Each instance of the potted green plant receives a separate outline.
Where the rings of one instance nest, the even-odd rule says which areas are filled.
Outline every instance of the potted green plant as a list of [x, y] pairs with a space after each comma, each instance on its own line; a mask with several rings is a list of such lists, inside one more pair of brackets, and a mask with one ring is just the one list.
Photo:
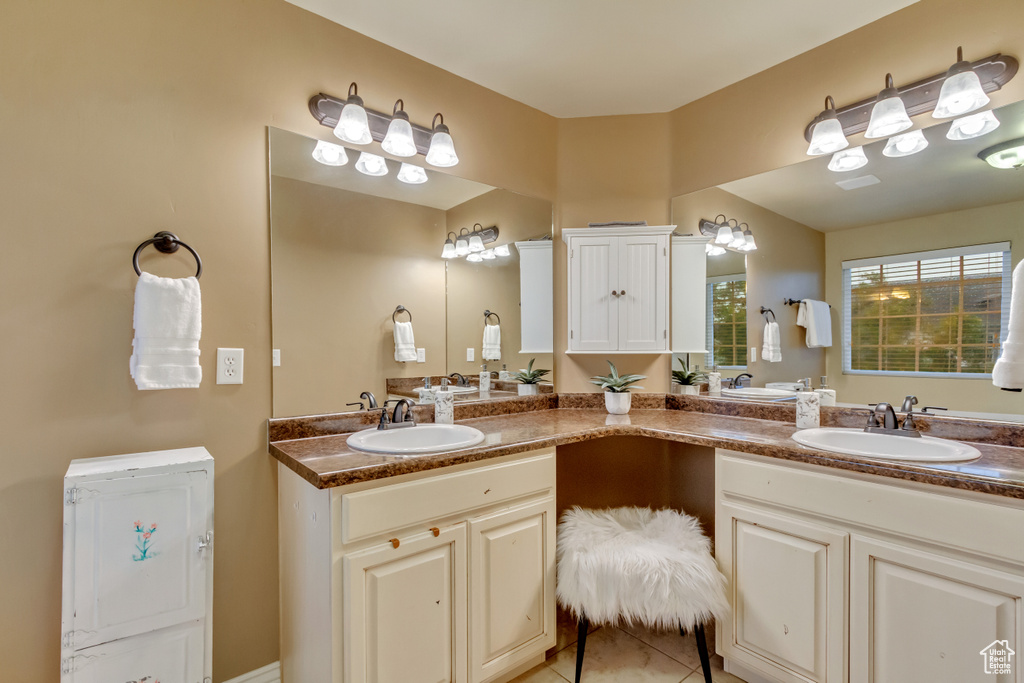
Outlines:
[[636, 382], [647, 378], [646, 376], [629, 374], [619, 375], [615, 366], [611, 361], [607, 361], [610, 369], [610, 374], [606, 376], [592, 376], [590, 382], [601, 387], [605, 390], [605, 399], [606, 407], [609, 413], [620, 415], [628, 413], [631, 405], [631, 399], [630, 388], [640, 389], [644, 387], [637, 386], [631, 387]]
[[550, 369], [538, 369], [534, 370], [533, 366], [536, 359], [534, 358], [529, 363], [526, 370], [521, 370], [513, 375], [513, 379], [519, 382], [518, 391], [518, 395], [534, 395], [538, 394], [538, 385], [545, 375], [549, 373]]
[[686, 363], [682, 358], [678, 358], [681, 369], [672, 371], [673, 385], [679, 388], [679, 393], [687, 395], [698, 395], [700, 391], [700, 386], [707, 378], [703, 372], [695, 371], [690, 371]]

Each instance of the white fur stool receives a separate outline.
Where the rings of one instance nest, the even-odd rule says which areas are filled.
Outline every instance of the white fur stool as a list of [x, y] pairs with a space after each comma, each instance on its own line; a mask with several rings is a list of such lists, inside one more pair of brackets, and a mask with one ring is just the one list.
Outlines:
[[638, 623], [649, 628], [694, 630], [706, 683], [712, 683], [703, 623], [726, 614], [728, 606], [724, 590], [724, 580], [710, 551], [710, 540], [703, 534], [697, 519], [675, 511], [628, 507], [600, 510], [585, 510], [577, 507], [563, 513], [557, 532], [557, 578], [556, 589], [558, 601], [579, 620], [576, 683], [580, 681], [588, 624]]

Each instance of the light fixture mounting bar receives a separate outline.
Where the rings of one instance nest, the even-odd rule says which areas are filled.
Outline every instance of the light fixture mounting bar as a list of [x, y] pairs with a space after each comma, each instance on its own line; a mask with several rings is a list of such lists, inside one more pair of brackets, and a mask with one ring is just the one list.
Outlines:
[[[346, 101], [320, 92], [309, 100], [309, 110], [321, 125], [333, 129], [336, 125]], [[364, 106], [367, 115], [369, 128], [374, 141], [381, 142], [386, 135], [392, 118], [391, 114], [380, 112]], [[432, 130], [412, 122], [413, 137], [417, 150], [422, 155], [426, 155], [429, 148]]]
[[475, 234], [480, 236], [484, 244], [488, 244], [497, 240], [499, 235], [499, 231], [497, 226], [492, 226], [469, 234]]
[[716, 237], [718, 230], [722, 225], [702, 218], [699, 222], [699, 230], [702, 235], [710, 237]]
[[[933, 110], [938, 100], [940, 89], [947, 74], [943, 72], [897, 89], [910, 117]], [[977, 74], [986, 93], [990, 93], [999, 90], [1016, 75], [1019, 65], [1017, 59], [1011, 56], [998, 53], [971, 63], [973, 70]], [[864, 132], [868, 126], [872, 109], [876, 102], [876, 95], [869, 98], [836, 110], [837, 117], [841, 124], [844, 134], [848, 136]], [[810, 143], [813, 126], [821, 120], [820, 116], [813, 119], [805, 129], [804, 138]]]

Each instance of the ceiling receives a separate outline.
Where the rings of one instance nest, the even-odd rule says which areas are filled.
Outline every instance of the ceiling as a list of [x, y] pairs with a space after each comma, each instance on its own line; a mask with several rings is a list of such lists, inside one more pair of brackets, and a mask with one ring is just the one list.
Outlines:
[[287, 0], [294, 4], [434, 65], [559, 118], [668, 112], [798, 55], [911, 4], [917, 0], [770, 0], [519, 0], [451, 0], [442, 3], [419, 0]]

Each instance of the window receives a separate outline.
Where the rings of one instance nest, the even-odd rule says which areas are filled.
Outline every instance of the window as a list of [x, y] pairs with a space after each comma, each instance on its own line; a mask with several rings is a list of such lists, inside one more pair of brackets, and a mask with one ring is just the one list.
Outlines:
[[735, 274], [707, 278], [707, 348], [711, 350], [708, 359], [708, 365], [729, 368], [746, 368], [746, 279], [745, 274]]
[[989, 377], [999, 353], [1001, 340], [1006, 338], [1010, 290], [1010, 243], [998, 243], [843, 262], [843, 353], [844, 371], [848, 373], [957, 377]]

